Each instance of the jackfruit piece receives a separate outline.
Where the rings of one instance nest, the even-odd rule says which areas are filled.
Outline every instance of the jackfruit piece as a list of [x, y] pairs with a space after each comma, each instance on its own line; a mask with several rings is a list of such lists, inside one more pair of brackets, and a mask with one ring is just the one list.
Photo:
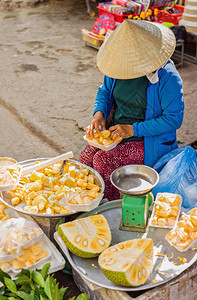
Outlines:
[[36, 255], [34, 255], [30, 249], [30, 248], [26, 249], [23, 249], [24, 255], [26, 256], [27, 260], [29, 260], [33, 265], [36, 261], [37, 262], [38, 259]]
[[196, 229], [197, 227], [197, 208], [192, 208], [194, 209], [191, 209], [190, 213], [190, 217], [191, 221], [195, 227]]
[[88, 176], [88, 182], [94, 184], [95, 183], [95, 179], [94, 175], [90, 174]]
[[64, 175], [60, 180], [61, 184], [64, 185], [68, 186], [69, 187], [74, 187], [75, 185], [75, 180], [69, 175]]
[[22, 269], [26, 266], [25, 265], [22, 261], [17, 260], [19, 259], [15, 259], [10, 262], [10, 263], [12, 267], [13, 270], [17, 270]]
[[158, 218], [158, 223], [157, 221], [158, 225], [159, 226], [166, 226], [166, 222], [165, 218]]
[[30, 181], [36, 181], [41, 179], [42, 173], [41, 173], [34, 171], [33, 171], [30, 177]]
[[98, 188], [100, 187], [95, 184], [90, 182], [88, 182], [87, 185], [87, 189], [91, 189], [90, 190], [94, 189], [94, 191], [98, 192], [100, 188]]
[[41, 181], [34, 181], [36, 182], [31, 182], [26, 184], [26, 188], [29, 192], [33, 191], [37, 192], [35, 191], [40, 191], [42, 189], [42, 185]]
[[106, 140], [110, 135], [111, 134], [109, 130], [103, 130], [102, 132], [101, 130], [101, 134]]
[[7, 273], [11, 271], [11, 267], [12, 268], [10, 263], [6, 262], [2, 263], [0, 263], [0, 268], [2, 271]]
[[33, 254], [37, 256], [42, 250], [43, 247], [44, 246], [38, 243], [34, 244], [29, 247], [29, 250], [31, 250]]
[[40, 260], [48, 256], [48, 252], [46, 250], [42, 250], [38, 255], [38, 259]]
[[38, 213], [39, 209], [38, 206], [34, 205], [36, 206], [30, 206], [26, 205], [24, 208], [24, 211], [34, 213]]
[[177, 217], [179, 210], [180, 209], [176, 206], [172, 206], [170, 209], [170, 216], [172, 216]]
[[81, 167], [83, 168], [79, 170], [81, 171], [79, 172], [81, 172], [85, 175], [89, 175], [89, 171], [90, 173], [89, 169]]
[[43, 187], [46, 188], [46, 187], [50, 189], [48, 190], [53, 190], [53, 186], [52, 181], [51, 179], [44, 175], [42, 175], [41, 180]]
[[169, 217], [167, 221], [167, 224], [170, 226], [174, 226], [176, 222], [176, 218], [172, 217]]
[[76, 177], [76, 167], [74, 166], [70, 166], [68, 172], [71, 177], [74, 178]]
[[99, 265], [106, 277], [115, 283], [125, 286], [139, 286], [145, 283], [152, 271], [153, 259], [153, 243], [151, 239], [134, 239], [129, 241], [123, 242], [110, 247], [101, 253], [98, 260]]
[[11, 216], [8, 215], [4, 216], [1, 220], [1, 221], [5, 221], [11, 218]]
[[154, 225], [158, 225], [158, 217], [154, 216], [152, 219], [151, 224]]
[[15, 197], [11, 199], [12, 206], [13, 205], [18, 205], [20, 201], [19, 197]]
[[[97, 215], [79, 219], [73, 221], [59, 225], [58, 232], [62, 238], [62, 239], [67, 246], [70, 251], [76, 255], [83, 257], [95, 257], [97, 256], [110, 245], [111, 241], [111, 232], [107, 221], [103, 215]], [[102, 228], [103, 232], [97, 230]], [[102, 237], [99, 235], [103, 234]]]
[[42, 194], [40, 195], [39, 195], [35, 198], [34, 199], [32, 202], [33, 207], [35, 205], [39, 206], [40, 203], [44, 203], [45, 204], [44, 207], [47, 203], [47, 200], [44, 198]]
[[195, 231], [196, 232], [191, 232], [190, 231], [189, 236], [192, 241], [197, 239], [197, 232]]
[[60, 213], [61, 214], [68, 214], [70, 211], [69, 210], [65, 208], [61, 208]]
[[29, 183], [29, 177], [25, 176], [21, 176], [20, 180], [21, 181], [19, 182], [24, 184], [25, 183]]
[[84, 180], [82, 179], [78, 179], [76, 182], [77, 186], [81, 187], [86, 188], [88, 183]]
[[192, 240], [190, 239], [186, 240], [185, 242], [177, 243], [173, 243], [179, 250], [183, 250], [187, 248], [192, 242]]
[[184, 228], [179, 228], [176, 232], [177, 236], [179, 237], [181, 241], [186, 241], [188, 238], [189, 237], [187, 232], [185, 232]]

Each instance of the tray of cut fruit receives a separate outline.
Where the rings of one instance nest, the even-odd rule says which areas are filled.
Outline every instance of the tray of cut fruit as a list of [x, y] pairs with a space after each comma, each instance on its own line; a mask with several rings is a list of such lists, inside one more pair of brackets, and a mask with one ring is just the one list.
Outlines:
[[171, 246], [175, 247], [178, 251], [185, 252], [189, 250], [190, 248], [195, 246], [197, 242], [197, 208], [194, 208], [189, 211], [190, 212], [184, 213], [183, 212], [177, 224], [173, 227], [173, 229], [168, 232], [165, 237], [168, 242], [169, 242]]
[[178, 221], [179, 215], [181, 210], [182, 198], [180, 195], [171, 193], [157, 193], [151, 217], [149, 223], [150, 226], [162, 228], [173, 228], [177, 221]]
[[31, 220], [26, 218], [22, 218], [16, 213], [15, 217], [12, 217], [3, 222], [0, 223], [0, 269], [5, 272], [7, 272], [11, 277], [15, 277], [22, 269], [32, 269], [32, 270], [40, 268], [46, 263], [50, 263], [51, 266], [49, 272], [50, 273], [54, 272], [63, 268], [65, 264], [65, 260], [59, 252], [37, 224]]
[[109, 130], [105, 130], [101, 131], [101, 135], [99, 135], [95, 129], [93, 133], [94, 137], [93, 139], [91, 136], [84, 135], [84, 140], [85, 140], [92, 146], [103, 150], [108, 151], [116, 147], [117, 145], [116, 140], [114, 140], [111, 138], [111, 134]]
[[33, 222], [23, 218], [12, 218], [0, 224], [0, 267], [3, 271], [8, 272], [12, 274], [16, 273], [23, 268], [27, 268], [36, 267], [47, 260], [51, 257], [51, 250], [48, 244], [44, 234], [40, 228]]
[[65, 163], [62, 161], [49, 165], [41, 169], [40, 170], [39, 165], [48, 160], [46, 158], [39, 158], [21, 162], [20, 163], [23, 169], [30, 170], [33, 165], [38, 166], [36, 171], [23, 175], [23, 171], [18, 184], [15, 189], [2, 192], [0, 200], [7, 206], [25, 214], [33, 216], [54, 217], [59, 217], [76, 213], [78, 211], [87, 211], [99, 205], [100, 202], [103, 196], [104, 188], [104, 183], [100, 174], [91, 168], [74, 160], [68, 159]]

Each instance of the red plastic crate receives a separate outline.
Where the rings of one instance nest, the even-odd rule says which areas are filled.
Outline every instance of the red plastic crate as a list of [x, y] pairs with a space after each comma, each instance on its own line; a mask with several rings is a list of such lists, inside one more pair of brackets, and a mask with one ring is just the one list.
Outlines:
[[99, 14], [100, 15], [107, 13], [109, 13], [113, 15], [116, 22], [122, 23], [125, 19], [127, 19], [130, 14], [128, 15], [122, 15], [115, 13], [109, 11], [105, 9], [98, 6], [97, 6]]
[[174, 5], [174, 9], [175, 8], [181, 13], [179, 14], [171, 14], [165, 11], [161, 11], [160, 9], [165, 6], [155, 6], [150, 8], [153, 10], [156, 8], [158, 8], [158, 14], [159, 20], [164, 21], [162, 22], [167, 22], [175, 24], [173, 25], [178, 25], [180, 20], [182, 19], [182, 15], [184, 11], [184, 7], [178, 5]]

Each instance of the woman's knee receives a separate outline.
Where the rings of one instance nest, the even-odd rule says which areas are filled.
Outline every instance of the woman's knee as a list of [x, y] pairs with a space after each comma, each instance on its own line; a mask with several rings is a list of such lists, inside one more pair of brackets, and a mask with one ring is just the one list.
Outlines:
[[96, 169], [100, 168], [102, 169], [109, 161], [109, 157], [108, 152], [101, 150], [100, 150], [94, 155], [93, 160], [93, 168]]

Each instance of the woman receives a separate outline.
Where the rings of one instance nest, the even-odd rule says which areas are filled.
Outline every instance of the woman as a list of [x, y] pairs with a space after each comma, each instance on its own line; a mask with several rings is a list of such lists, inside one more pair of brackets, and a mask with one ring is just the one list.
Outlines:
[[92, 136], [95, 129], [101, 136], [100, 128], [104, 129], [109, 128], [113, 141], [119, 137], [117, 147], [107, 152], [90, 146], [87, 146], [80, 155], [79, 161], [92, 167], [100, 173], [104, 179], [105, 183], [105, 196], [110, 200], [118, 199], [120, 196], [118, 190], [110, 183], [110, 174], [118, 167], [130, 164], [144, 164], [153, 167], [159, 158], [178, 147], [176, 139], [176, 130], [182, 125], [184, 107], [183, 100], [182, 81], [173, 63], [169, 60], [174, 51], [176, 44], [175, 36], [170, 29], [160, 24], [155, 24], [145, 21], [124, 20], [104, 43], [99, 50], [97, 57], [97, 64], [99, 69], [105, 75], [103, 83], [99, 88], [96, 99], [92, 121], [85, 134]]

